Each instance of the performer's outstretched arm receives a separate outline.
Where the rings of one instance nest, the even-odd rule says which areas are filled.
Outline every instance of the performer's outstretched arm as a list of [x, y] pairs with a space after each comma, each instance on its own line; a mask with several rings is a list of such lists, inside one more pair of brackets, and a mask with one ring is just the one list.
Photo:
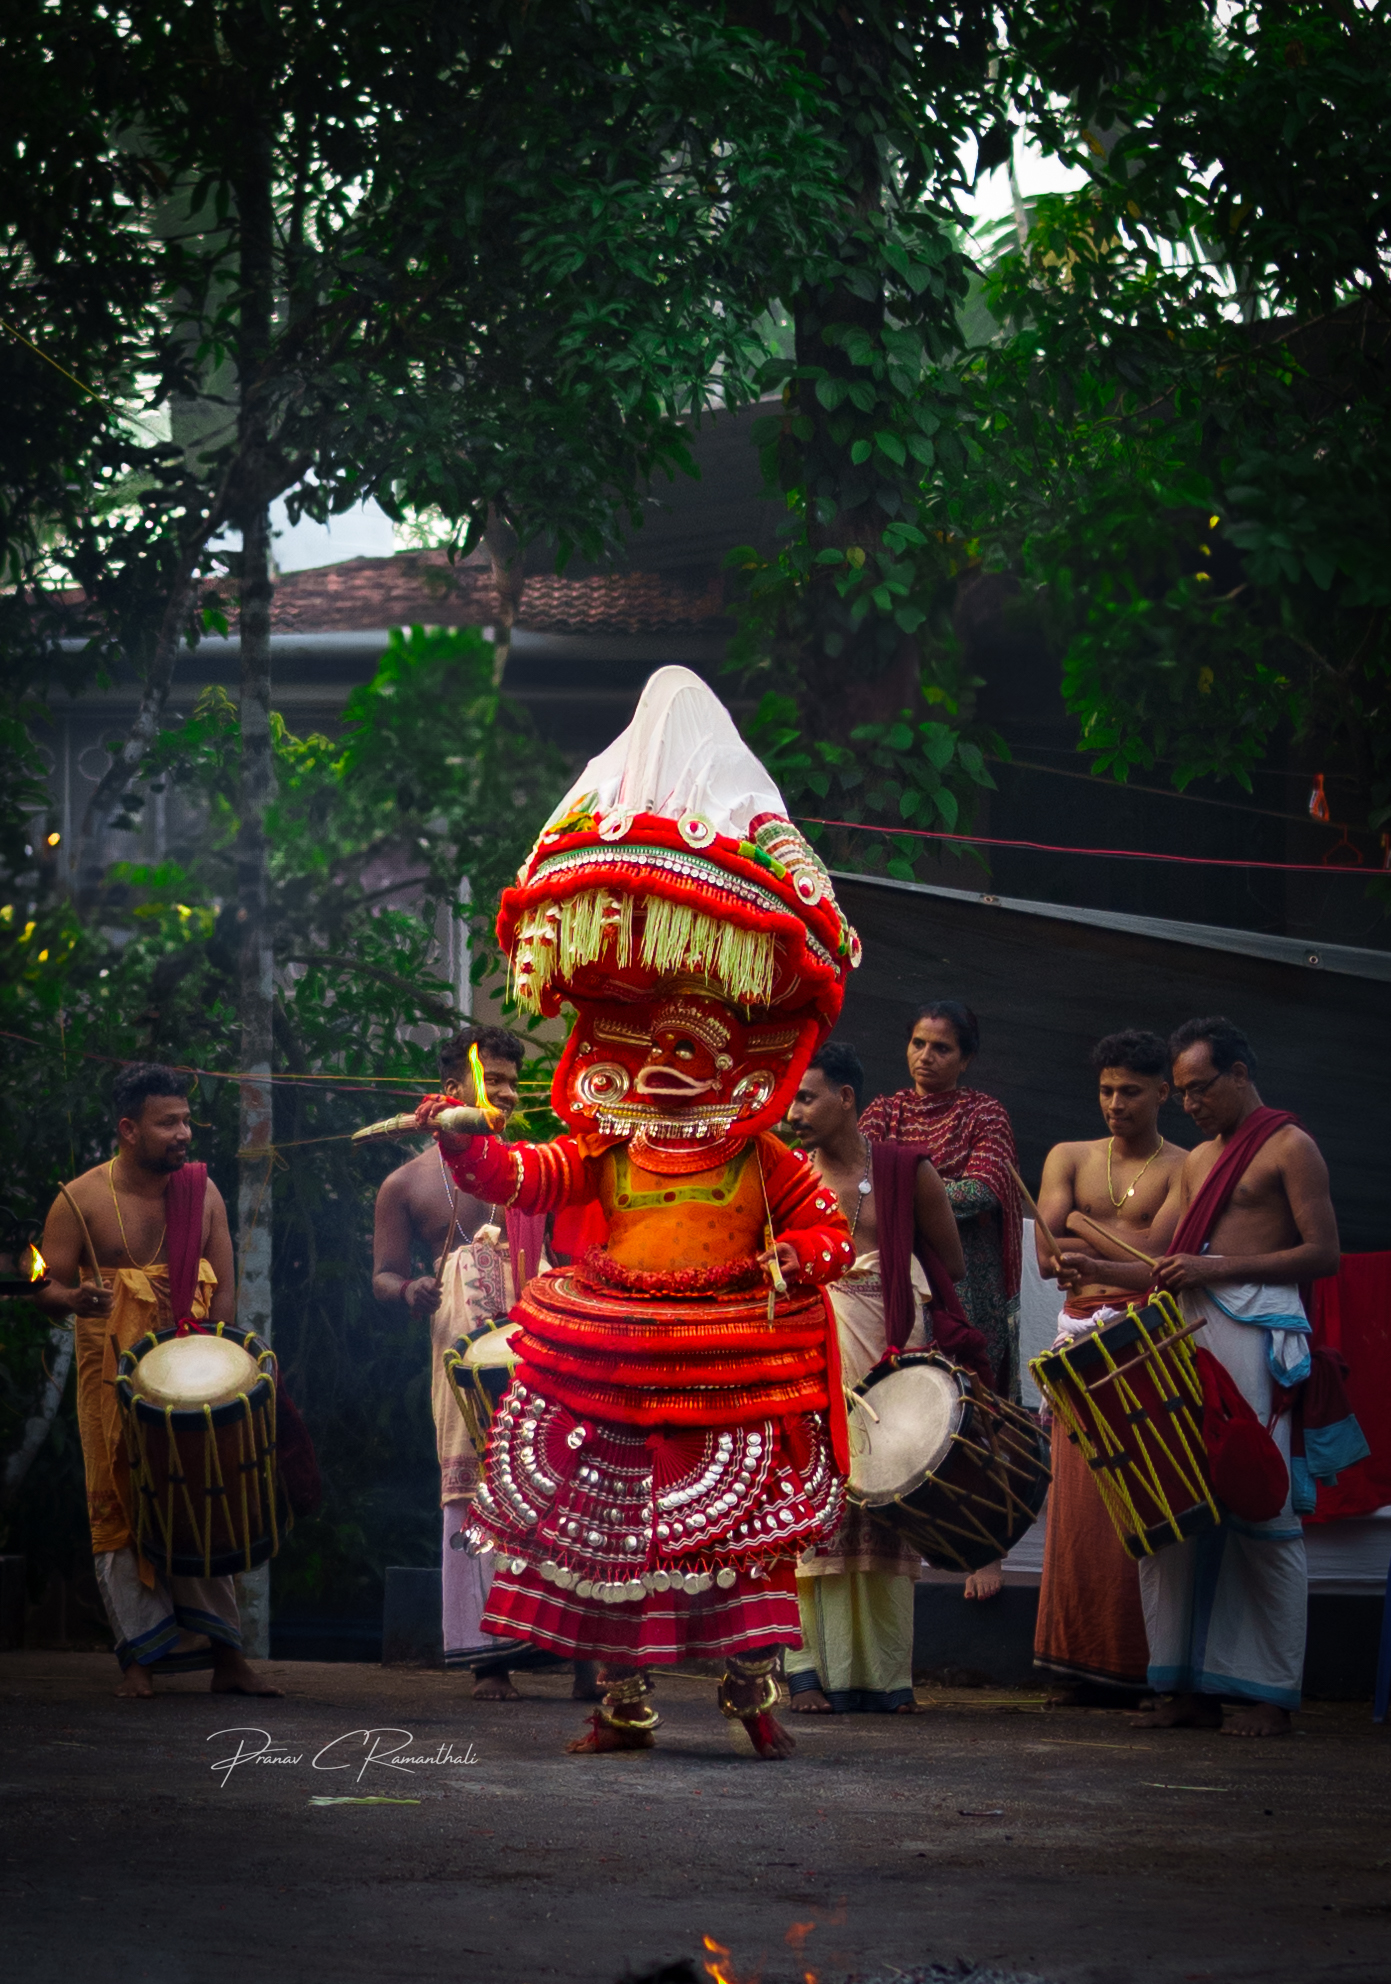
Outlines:
[[[489, 1203], [528, 1213], [551, 1213], [598, 1197], [598, 1159], [611, 1140], [566, 1135], [545, 1143], [505, 1143], [498, 1137], [461, 1137], [437, 1131], [440, 1151], [460, 1191]], [[417, 1112], [418, 1120], [427, 1124], [436, 1112], [457, 1102], [457, 1097], [427, 1097]]]

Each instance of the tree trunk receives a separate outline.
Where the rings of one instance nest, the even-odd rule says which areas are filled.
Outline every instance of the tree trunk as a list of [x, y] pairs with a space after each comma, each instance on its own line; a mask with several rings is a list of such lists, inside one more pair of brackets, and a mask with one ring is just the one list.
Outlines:
[[240, 1252], [237, 1321], [269, 1340], [272, 1332], [271, 1268], [272, 1158], [273, 1127], [271, 1069], [274, 993], [265, 812], [274, 792], [270, 721], [270, 514], [264, 506], [248, 522], [243, 534], [240, 628], [242, 672], [241, 697], [241, 748], [237, 874], [239, 932], [240, 1110], [238, 1225]]
[[196, 588], [195, 568], [203, 540], [201, 536], [185, 557], [169, 596], [135, 717], [120, 750], [90, 797], [79, 829], [68, 852], [68, 887], [82, 908], [89, 908], [100, 886], [104, 870], [102, 845], [108, 825], [160, 730], [174, 670], [180, 652]]
[[0, 1477], [0, 1507], [8, 1506], [16, 1497], [30, 1466], [40, 1451], [52, 1428], [74, 1357], [75, 1340], [70, 1318], [49, 1329], [48, 1345], [52, 1358], [52, 1370], [46, 1369], [31, 1412], [25, 1421], [17, 1443], [4, 1458], [3, 1473]]
[[[885, 289], [862, 231], [883, 205], [883, 167], [877, 143], [876, 98], [889, 59], [876, 30], [837, 10], [828, 20], [822, 75], [832, 83], [825, 112], [849, 158], [840, 267], [790, 298], [798, 368], [825, 369], [833, 383], [868, 382], [839, 344], [826, 344], [821, 333], [832, 327], [854, 327], [878, 345], [886, 325]], [[838, 567], [811, 564], [796, 669], [806, 693], [801, 700], [807, 728], [820, 737], [842, 741], [859, 723], [887, 720], [917, 700], [920, 659], [917, 641], [876, 611], [856, 622], [837, 590]], [[881, 555], [884, 526], [903, 509], [900, 487], [909, 485], [912, 472], [888, 469], [883, 461], [855, 464], [843, 408], [829, 412], [811, 380], [799, 377], [790, 409], [810, 426], [794, 474], [807, 491], [807, 541], [811, 553], [854, 548], [871, 561]], [[880, 381], [876, 407], [885, 426], [892, 424], [894, 390]]]
[[522, 601], [525, 585], [524, 561], [517, 533], [495, 504], [490, 502], [484, 544], [489, 556], [497, 600], [497, 616], [495, 630], [494, 686], [501, 686], [509, 658], [514, 623]]
[[[274, 948], [270, 912], [266, 813], [275, 789], [270, 719], [271, 674], [270, 611], [272, 594], [269, 502], [275, 483], [266, 376], [275, 306], [275, 238], [272, 143], [256, 45], [259, 23], [248, 9], [245, 153], [236, 193], [239, 234], [240, 303], [237, 346], [239, 401], [233, 513], [242, 535], [240, 601], [241, 745], [236, 862], [239, 931], [240, 1109], [237, 1323], [269, 1341], [273, 1332], [272, 1282], [273, 1118], [271, 1074], [274, 1014]], [[244, 1648], [254, 1658], [269, 1655], [269, 1566], [237, 1578]]]

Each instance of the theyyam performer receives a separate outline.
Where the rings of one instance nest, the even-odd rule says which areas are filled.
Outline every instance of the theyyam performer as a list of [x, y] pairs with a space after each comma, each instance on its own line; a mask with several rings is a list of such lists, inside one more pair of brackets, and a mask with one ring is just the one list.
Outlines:
[[[543, 1145], [439, 1134], [441, 1148], [461, 1191], [534, 1214], [599, 1202], [608, 1222], [608, 1239], [571, 1266], [534, 1277], [514, 1309], [517, 1372], [495, 1416], [472, 1524], [473, 1546], [498, 1554], [484, 1629], [603, 1664], [603, 1702], [572, 1752], [648, 1748], [656, 1723], [642, 1669], [694, 1656], [725, 1659], [718, 1705], [743, 1724], [759, 1757], [784, 1757], [794, 1743], [775, 1717], [777, 1647], [801, 1642], [794, 1569], [799, 1551], [839, 1521], [848, 1455], [835, 1325], [823, 1289], [854, 1257], [837, 1201], [808, 1162], [770, 1134], [836, 1017], [858, 948], [821, 863], [787, 818], [782, 798], [711, 691], [689, 671], [669, 666], [650, 678], [629, 729], [589, 765], [547, 823], [500, 908], [498, 931], [522, 1006], [552, 1016], [567, 1002], [577, 1015], [553, 1085], [553, 1106], [573, 1132]], [[428, 1123], [448, 1100], [428, 1098], [419, 1119]]]

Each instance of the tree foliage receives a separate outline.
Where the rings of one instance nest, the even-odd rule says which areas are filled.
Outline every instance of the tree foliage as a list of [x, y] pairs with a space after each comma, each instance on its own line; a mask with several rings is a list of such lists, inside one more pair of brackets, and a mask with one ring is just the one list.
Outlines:
[[[486, 917], [566, 775], [493, 683], [493, 650], [475, 632], [397, 634], [374, 680], [355, 693], [342, 737], [297, 737], [273, 724], [279, 795], [268, 820], [277, 989], [275, 1098], [274, 1274], [277, 1354], [320, 1449], [328, 1488], [323, 1513], [297, 1529], [275, 1573], [278, 1606], [313, 1600], [361, 1616], [376, 1607], [385, 1562], [425, 1562], [438, 1543], [427, 1346], [420, 1324], [371, 1301], [372, 1196], [401, 1153], [349, 1145], [352, 1129], [410, 1103], [438, 1079], [433, 1040], [461, 1019], [438, 965], [440, 919], [458, 915], [473, 929], [474, 976], [490, 978], [496, 961]], [[203, 1070], [192, 1098], [197, 1150], [225, 1189], [235, 1174], [239, 1123], [236, 1068], [237, 941], [231, 888], [238, 746], [235, 708], [214, 692], [181, 730], [167, 733], [146, 765], [140, 798], [163, 786], [175, 832], [169, 860], [117, 868], [88, 919], [55, 886], [30, 910], [0, 904], [0, 1026], [6, 1035], [7, 1105], [0, 1131], [8, 1206], [22, 1230], [36, 1234], [58, 1181], [110, 1155], [109, 1081], [120, 1059], [156, 1057]], [[9, 1517], [8, 1544], [29, 1554], [34, 1575], [68, 1563], [84, 1546], [81, 1462], [69, 1405], [33, 1479]], [[22, 1303], [0, 1304], [0, 1447], [7, 1446], [36, 1384], [48, 1322]], [[538, 1043], [524, 1094], [535, 1128], [546, 1133], [545, 1085], [553, 1052]], [[457, 900], [463, 864], [478, 878], [474, 903]]]
[[[782, 30], [822, 83], [821, 127], [845, 160], [835, 232], [822, 252], [806, 260], [786, 301], [796, 328], [792, 350], [764, 367], [764, 390], [781, 389], [783, 408], [755, 425], [766, 486], [784, 510], [782, 550], [771, 562], [747, 546], [730, 556], [739, 586], [741, 626], [730, 659], [762, 699], [751, 737], [774, 752], [794, 812], [954, 828], [992, 781], [982, 754], [1002, 747], [973, 723], [973, 690], [949, 626], [955, 564], [916, 517], [918, 488], [926, 471], [955, 476], [966, 466], [955, 379], [943, 365], [960, 343], [959, 312], [971, 278], [959, 203], [974, 174], [1001, 156], [1000, 91], [994, 72], [995, 26], [990, 10], [962, 4], [909, 11], [877, 5], [837, 8], [809, 1], [777, 10]], [[830, 844], [837, 856], [874, 866], [884, 859], [881, 840], [836, 830]], [[888, 856], [894, 872], [912, 873], [913, 846], [901, 840]]]
[[[0, 311], [7, 400], [34, 407], [1, 453], [0, 556], [6, 562], [10, 707], [37, 681], [128, 663], [146, 688], [137, 721], [98, 798], [114, 804], [157, 732], [175, 656], [228, 601], [222, 532], [249, 528], [273, 498], [320, 519], [373, 496], [395, 515], [415, 505], [444, 511], [467, 547], [494, 518], [521, 544], [542, 533], [598, 556], [653, 474], [689, 465], [688, 414], [754, 390], [767, 306], [808, 252], [834, 194], [837, 159], [807, 109], [815, 90], [799, 57], [711, 8], [547, 0], [523, 8], [413, 0], [391, 7], [240, 1], [212, 12], [180, 0], [140, 0], [116, 13], [92, 0], [18, 0], [0, 25], [7, 128], [0, 168]], [[81, 665], [54, 645], [59, 633], [85, 643]]]
[[1096, 768], [1119, 778], [1164, 761], [1177, 785], [1218, 774], [1248, 785], [1252, 768], [1291, 736], [1343, 783], [1348, 819], [1377, 831], [1391, 818], [1391, 572], [1384, 553], [1391, 497], [1391, 319], [1386, 265], [1391, 157], [1383, 80], [1391, 57], [1391, 29], [1381, 8], [1278, 5], [1170, 20], [1123, 69], [1094, 70], [1067, 103], [1046, 92], [1037, 66], [1060, 52], [1025, 35], [1012, 81], [1048, 147], [1088, 174], [1078, 191], [1036, 201], [1026, 244], [1010, 246], [989, 271], [986, 294], [1002, 334], [952, 367], [972, 445], [966, 476], [936, 471], [924, 489], [921, 522], [1017, 576], [1044, 613], [1061, 660], [1063, 695]]

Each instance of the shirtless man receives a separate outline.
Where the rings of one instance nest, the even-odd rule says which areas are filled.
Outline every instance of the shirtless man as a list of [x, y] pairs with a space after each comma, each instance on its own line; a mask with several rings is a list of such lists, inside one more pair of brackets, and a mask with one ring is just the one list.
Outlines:
[[[1129, 1029], [1102, 1039], [1091, 1055], [1107, 1137], [1056, 1145], [1045, 1161], [1038, 1206], [1054, 1237], [1076, 1236], [1075, 1246], [1063, 1243], [1061, 1273], [1039, 1230], [1034, 1234], [1040, 1270], [1057, 1278], [1067, 1297], [1059, 1322], [1059, 1344], [1085, 1333], [1140, 1298], [1152, 1272], [1105, 1238], [1112, 1233], [1152, 1256], [1160, 1252], [1174, 1225], [1164, 1208], [1186, 1153], [1158, 1130], [1158, 1112], [1169, 1095], [1167, 1046], [1156, 1034]], [[1035, 1665], [1065, 1684], [1055, 1703], [1111, 1706], [1145, 1684], [1148, 1656], [1137, 1569], [1116, 1534], [1078, 1448], [1056, 1433], [1053, 1445], [1053, 1472], [1035, 1647]]]
[[1067, 1233], [1078, 1240], [1076, 1248], [1064, 1246], [1061, 1276], [1038, 1231], [1035, 1236], [1040, 1268], [1083, 1301], [1111, 1291], [1142, 1292], [1150, 1285], [1152, 1271], [1119, 1246], [1108, 1246], [1095, 1229], [1100, 1227], [1154, 1256], [1173, 1230], [1172, 1211], [1161, 1219], [1186, 1152], [1164, 1138], [1158, 1127], [1158, 1111], [1169, 1096], [1168, 1053], [1162, 1040], [1152, 1033], [1130, 1030], [1103, 1038], [1091, 1055], [1107, 1137], [1055, 1145], [1045, 1162], [1037, 1204], [1054, 1237]]
[[[1177, 1294], [1187, 1317], [1205, 1322], [1195, 1339], [1225, 1365], [1263, 1426], [1272, 1422], [1279, 1388], [1298, 1383], [1307, 1369], [1308, 1326], [1299, 1285], [1337, 1272], [1339, 1243], [1326, 1166], [1315, 1143], [1288, 1113], [1265, 1108], [1253, 1082], [1254, 1056], [1245, 1035], [1224, 1017], [1188, 1021], [1170, 1037], [1174, 1090], [1204, 1141], [1188, 1154], [1173, 1184], [1169, 1215], [1177, 1224], [1156, 1273], [1158, 1283]], [[1173, 1697], [1144, 1720], [1148, 1727], [1204, 1726], [1247, 1737], [1287, 1734], [1300, 1697], [1306, 1619], [1307, 1577], [1302, 1530], [1287, 1495], [1284, 1509], [1268, 1523], [1227, 1521], [1216, 1533], [1163, 1549], [1139, 1567], [1150, 1643], [1150, 1686]], [[1290, 1415], [1282, 1413], [1270, 1428], [1288, 1468]], [[1223, 1718], [1223, 1698], [1243, 1704]]]
[[[492, 1210], [481, 1201], [458, 1190], [442, 1165], [438, 1149], [433, 1145], [392, 1172], [380, 1188], [375, 1207], [373, 1294], [379, 1303], [403, 1302], [413, 1316], [430, 1316], [436, 1311], [443, 1291], [438, 1271], [449, 1248], [471, 1241]], [[488, 1100], [508, 1120], [517, 1108], [524, 1046], [515, 1035], [497, 1026], [468, 1027], [442, 1045], [440, 1050], [441, 1092], [472, 1103], [474, 1096], [468, 1058], [469, 1046], [478, 1045]], [[428, 1273], [413, 1272], [421, 1259], [431, 1263]]]
[[[476, 1645], [484, 1596], [481, 1560], [469, 1558], [458, 1545], [479, 1468], [443, 1368], [442, 1356], [466, 1325], [463, 1317], [441, 1310], [448, 1257], [473, 1240], [497, 1210], [456, 1188], [435, 1145], [393, 1170], [378, 1192], [375, 1213], [373, 1294], [382, 1304], [404, 1303], [411, 1315], [432, 1320], [432, 1401], [441, 1471], [441, 1503], [443, 1508], [442, 1587], [446, 1655], [461, 1641]], [[471, 1044], [478, 1047], [488, 1100], [509, 1120], [517, 1107], [524, 1048], [520, 1038], [498, 1026], [469, 1026], [440, 1046], [441, 1093], [472, 1102], [474, 1094], [468, 1055]], [[506, 1657], [475, 1664], [474, 1699], [493, 1701], [521, 1699], [511, 1681]], [[576, 1698], [592, 1699], [592, 1675], [577, 1677]]]
[[[804, 1552], [797, 1569], [803, 1647], [785, 1656], [793, 1710], [804, 1713], [915, 1711], [912, 1683], [913, 1589], [922, 1560], [894, 1531], [852, 1506], [834, 1536]], [[815, 1055], [789, 1109], [789, 1127], [834, 1195], [851, 1230], [856, 1256], [853, 1267], [828, 1289], [838, 1322], [843, 1382], [852, 1387], [881, 1359], [887, 1347], [880, 1224], [873, 1184], [873, 1151], [857, 1125], [864, 1073], [854, 1049], [833, 1039]], [[904, 1348], [925, 1348], [930, 1334], [922, 1308], [927, 1280], [910, 1247], [913, 1239], [927, 1242], [952, 1280], [965, 1273], [959, 1231], [946, 1191], [932, 1164], [924, 1158], [917, 1166], [913, 1206], [914, 1232], [903, 1249], [903, 1273], [911, 1278], [913, 1325]], [[892, 1162], [899, 1153], [890, 1146], [882, 1162]]]
[[[171, 1180], [187, 1163], [192, 1137], [187, 1078], [158, 1063], [124, 1067], [113, 1085], [117, 1154], [68, 1183], [103, 1274], [101, 1287], [91, 1278], [82, 1225], [61, 1193], [50, 1208], [41, 1244], [52, 1280], [34, 1299], [49, 1314], [75, 1318], [79, 1424], [97, 1580], [116, 1640], [123, 1677], [116, 1694], [124, 1698], [152, 1698], [152, 1675], [212, 1666], [211, 1691], [279, 1695], [243, 1658], [234, 1579], [153, 1575], [152, 1583], [143, 1582], [133, 1534], [131, 1484], [114, 1385], [116, 1358], [152, 1328], [168, 1328], [174, 1319], [170, 1304], [166, 1204]], [[235, 1320], [233, 1253], [224, 1200], [209, 1178], [202, 1193], [199, 1272], [190, 1313], [213, 1323]]]

